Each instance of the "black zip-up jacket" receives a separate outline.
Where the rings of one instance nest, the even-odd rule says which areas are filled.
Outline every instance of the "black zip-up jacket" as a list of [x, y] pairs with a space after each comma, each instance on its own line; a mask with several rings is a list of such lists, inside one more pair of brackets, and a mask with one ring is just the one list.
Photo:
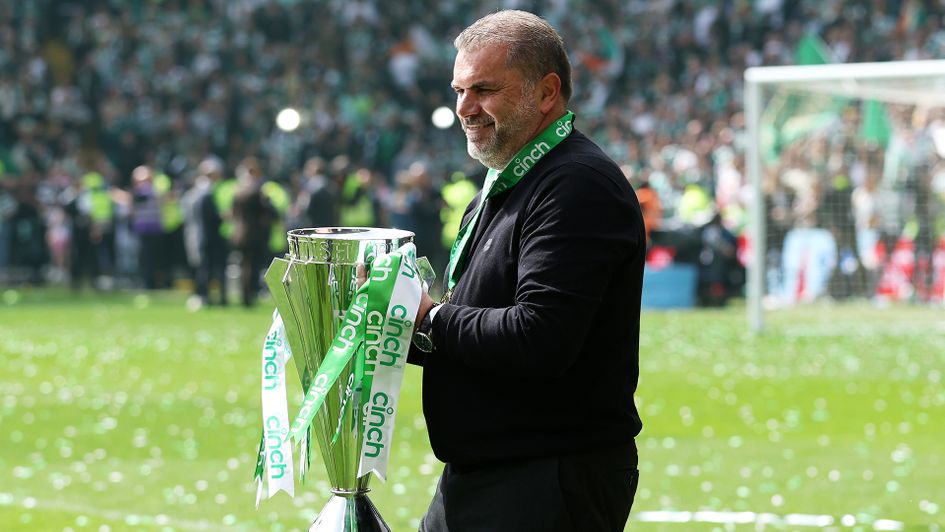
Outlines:
[[[448, 303], [443, 304], [433, 320], [434, 353], [423, 356], [414, 348], [409, 361], [423, 365], [423, 406], [432, 448], [439, 459], [458, 466], [477, 467], [513, 460], [585, 453], [631, 443], [643, 427], [632, 398], [638, 382], [639, 320], [645, 249], [644, 221], [636, 196], [617, 165], [584, 135], [576, 130], [537, 163], [515, 187], [488, 200], [476, 229], [466, 267]], [[465, 214], [468, 219], [479, 199], [477, 195]]]

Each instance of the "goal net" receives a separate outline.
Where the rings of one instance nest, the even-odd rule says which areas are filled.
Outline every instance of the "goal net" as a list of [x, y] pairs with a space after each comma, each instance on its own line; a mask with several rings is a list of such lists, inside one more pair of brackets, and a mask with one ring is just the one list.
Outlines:
[[854, 300], [942, 304], [945, 292], [945, 61], [909, 61], [901, 62], [751, 68], [745, 73], [746, 171], [754, 192], [750, 226], [751, 258], [748, 268], [748, 312], [752, 330], [763, 329], [765, 311], [823, 300]]

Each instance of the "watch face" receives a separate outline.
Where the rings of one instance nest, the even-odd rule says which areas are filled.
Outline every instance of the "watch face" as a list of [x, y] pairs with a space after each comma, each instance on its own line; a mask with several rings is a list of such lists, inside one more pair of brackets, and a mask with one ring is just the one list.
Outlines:
[[420, 332], [416, 332], [413, 338], [413, 342], [416, 347], [423, 352], [428, 353], [433, 352], [433, 343], [432, 339], [428, 333]]
[[428, 353], [432, 352], [434, 347], [432, 335], [432, 318], [429, 313], [420, 322], [413, 336], [413, 343], [417, 348], [423, 352]]

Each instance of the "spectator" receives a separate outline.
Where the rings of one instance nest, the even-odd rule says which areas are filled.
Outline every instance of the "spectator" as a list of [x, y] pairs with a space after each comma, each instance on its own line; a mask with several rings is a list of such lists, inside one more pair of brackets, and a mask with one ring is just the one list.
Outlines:
[[271, 230], [276, 214], [274, 209], [262, 191], [264, 179], [259, 161], [254, 157], [246, 157], [237, 168], [237, 187], [233, 200], [232, 213], [234, 225], [233, 234], [233, 247], [240, 255], [240, 280], [242, 304], [247, 307], [254, 305], [260, 289], [260, 278], [266, 259], [270, 257], [268, 249]]
[[105, 288], [108, 284], [107, 278], [111, 275], [114, 255], [114, 208], [113, 191], [99, 172], [89, 171], [84, 174], [75, 186], [66, 190], [63, 195], [64, 210], [71, 226], [70, 281], [73, 291], [82, 288], [83, 282], [87, 281], [95, 288]]
[[210, 294], [211, 285], [215, 282], [219, 293], [217, 301], [221, 306], [227, 305], [227, 283], [226, 270], [229, 246], [222, 233], [223, 216], [218, 207], [214, 193], [222, 179], [224, 170], [221, 161], [215, 157], [208, 157], [201, 162], [193, 186], [187, 191], [182, 199], [185, 219], [185, 243], [189, 261], [194, 271], [195, 288], [194, 297], [189, 304], [190, 308], [198, 308], [211, 303]]
[[142, 283], [145, 289], [168, 288], [170, 285], [167, 250], [164, 245], [164, 230], [161, 217], [161, 198], [155, 186], [153, 170], [147, 166], [138, 166], [132, 172], [131, 215], [131, 226], [133, 233], [137, 236], [139, 249], [138, 265]]
[[[650, 185], [649, 180], [643, 179], [634, 184], [631, 177], [631, 184], [633, 184], [643, 216], [647, 242], [647, 246], [652, 245], [651, 233], [655, 230], [659, 230], [663, 217], [663, 212], [662, 205], [658, 193]], [[624, 173], [630, 178], [633, 171], [624, 166]]]
[[701, 250], [699, 258], [699, 266], [697, 292], [697, 298], [700, 306], [724, 306], [731, 297], [736, 294], [744, 283], [744, 272], [737, 259], [737, 238], [723, 225], [721, 214], [715, 213], [709, 222], [702, 226], [699, 231], [701, 239]]
[[393, 227], [414, 232], [417, 248], [424, 251], [434, 268], [443, 266], [440, 238], [441, 225], [440, 214], [442, 203], [440, 192], [433, 187], [432, 180], [424, 163], [416, 162], [407, 169], [398, 174], [395, 188], [388, 197], [385, 207], [390, 214], [389, 223]]
[[13, 257], [12, 267], [22, 268], [25, 272], [25, 280], [32, 284], [39, 285], [44, 284], [43, 270], [49, 260], [49, 254], [45, 239], [46, 226], [40, 204], [36, 196], [35, 187], [26, 181], [15, 184], [14, 195], [16, 205], [6, 221], [10, 226], [10, 237], [8, 243], [10, 251], [7, 255]]
[[[0, 162], [9, 180], [34, 172], [41, 212], [63, 214], [53, 195], [39, 192], [66, 187], [47, 184], [59, 173], [76, 183], [93, 167], [106, 185], [95, 189], [114, 195], [111, 185], [130, 192], [132, 169], [144, 164], [164, 171], [173, 184], [193, 174], [207, 152], [219, 154], [226, 168], [234, 168], [248, 152], [271, 162], [269, 176], [279, 179], [298, 173], [306, 160], [345, 161], [342, 170], [329, 163], [323, 171], [345, 199], [337, 224], [385, 225], [387, 195], [398, 173], [417, 161], [425, 163], [434, 190], [446, 185], [441, 176], [477, 171], [455, 140], [456, 131], [439, 131], [427, 120], [435, 107], [452, 105], [448, 72], [452, 59], [451, 34], [490, 9], [469, 0], [442, 3], [229, 1], [119, 3], [20, 0], [0, 12]], [[573, 104], [582, 128], [622, 164], [634, 165], [660, 197], [666, 228], [681, 224], [679, 204], [687, 187], [699, 186], [721, 211], [728, 229], [743, 231], [745, 206], [743, 159], [744, 116], [740, 108], [744, 69], [750, 66], [791, 64], [801, 43], [823, 39], [829, 60], [858, 61], [945, 57], [945, 6], [939, 2], [763, 2], [670, 2], [537, 2], [533, 7], [559, 26], [565, 39], [573, 44], [577, 84]], [[913, 191], [893, 173], [919, 171], [910, 154], [925, 153], [898, 131], [890, 141], [889, 173], [878, 184], [883, 235], [890, 251], [908, 223]], [[797, 146], [785, 143], [785, 170], [768, 185], [794, 208], [782, 221], [812, 225], [828, 173], [793, 161]], [[96, 195], [94, 238], [100, 258], [92, 262], [77, 256], [71, 266], [79, 276], [106, 279], [114, 272], [115, 224], [124, 213], [108, 209]], [[304, 121], [295, 132], [284, 133], [275, 129], [274, 116], [286, 105], [303, 111]], [[219, 185], [214, 192], [225, 235], [233, 231], [225, 216], [232, 190]], [[123, 261], [134, 242], [118, 230]], [[803, 158], [825, 160], [824, 149], [815, 145]], [[299, 197], [292, 212], [295, 226], [305, 217]], [[72, 201], [92, 190], [82, 185], [67, 192]], [[9, 238], [10, 225], [0, 222], [0, 235]], [[925, 248], [938, 235], [922, 233]], [[851, 168], [851, 186], [862, 184]], [[76, 254], [86, 245], [69, 242]], [[80, 219], [76, 239], [86, 234]], [[76, 220], [74, 203], [66, 220]], [[893, 122], [908, 123], [894, 112]], [[93, 162], [87, 154], [105, 154]]]
[[337, 183], [325, 174], [324, 160], [319, 157], [314, 157], [307, 160], [303, 170], [301, 189], [292, 207], [293, 228], [309, 228], [337, 226], [339, 222], [339, 193]]

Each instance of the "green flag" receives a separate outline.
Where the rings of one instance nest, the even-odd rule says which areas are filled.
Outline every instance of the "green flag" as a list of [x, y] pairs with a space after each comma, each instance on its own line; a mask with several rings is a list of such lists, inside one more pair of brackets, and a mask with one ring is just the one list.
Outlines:
[[861, 117], [859, 135], [862, 140], [875, 143], [883, 147], [887, 145], [891, 135], [891, 125], [885, 104], [875, 100], [864, 100], [861, 106]]
[[799, 65], [818, 65], [831, 63], [830, 58], [830, 51], [823, 41], [815, 34], [808, 33], [800, 40], [795, 51], [795, 62]]

